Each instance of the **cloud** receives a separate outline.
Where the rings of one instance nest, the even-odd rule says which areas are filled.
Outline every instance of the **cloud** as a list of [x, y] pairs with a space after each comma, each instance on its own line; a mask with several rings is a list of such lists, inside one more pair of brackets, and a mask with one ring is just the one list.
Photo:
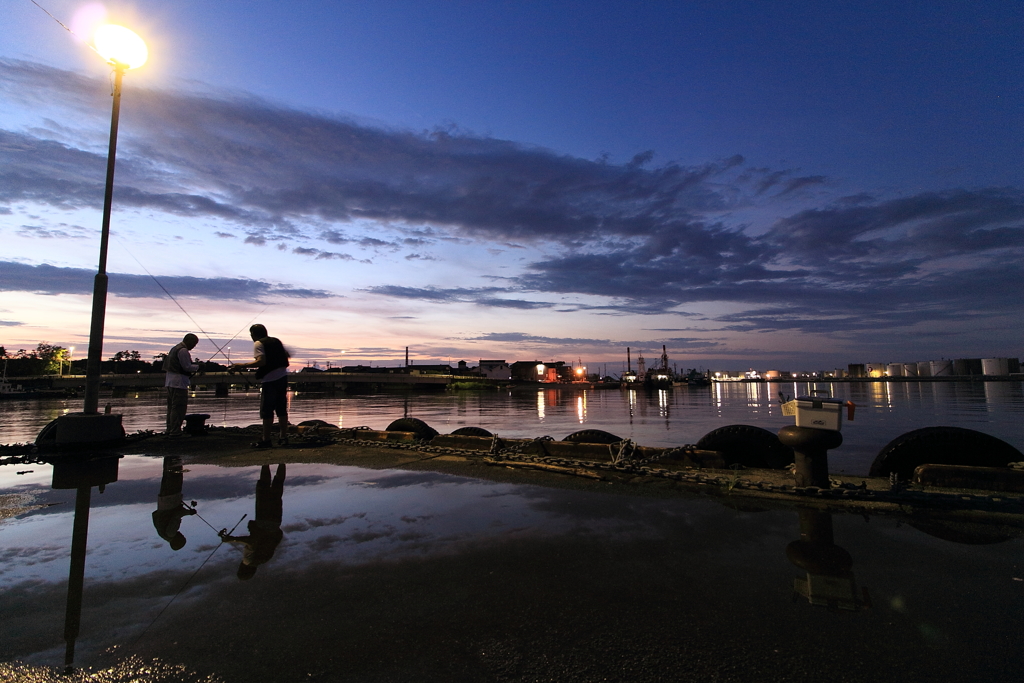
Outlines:
[[[185, 276], [160, 276], [159, 282], [176, 297], [186, 297], [225, 300], [259, 301], [274, 297], [327, 299], [331, 294], [322, 290], [294, 288], [279, 284], [275, 285], [263, 281], [238, 278], [200, 278]], [[10, 261], [0, 261], [0, 291], [22, 291], [53, 295], [58, 294], [91, 294], [93, 289], [94, 270], [55, 267], [43, 264], [34, 266]], [[166, 295], [151, 277], [132, 274], [109, 273], [109, 293], [128, 298], [162, 298]]]
[[494, 287], [474, 288], [419, 288], [391, 285], [382, 285], [363, 289], [369, 293], [396, 298], [424, 300], [439, 303], [470, 303], [483, 306], [499, 308], [511, 308], [527, 310], [550, 308], [555, 305], [547, 302], [501, 298], [490, 295], [501, 293], [508, 293], [512, 290]]
[[479, 336], [462, 338], [461, 341], [480, 341], [494, 343], [505, 343], [522, 346], [548, 347], [581, 349], [587, 352], [615, 349], [624, 349], [627, 345], [636, 349], [665, 345], [671, 350], [719, 347], [720, 343], [716, 341], [698, 338], [675, 338], [634, 340], [620, 340], [581, 338], [550, 337], [521, 332], [503, 332], [499, 333], [487, 333]]
[[[532, 247], [548, 255], [525, 262], [497, 288], [372, 285], [365, 292], [395, 298], [529, 310], [556, 307], [543, 299], [568, 296], [591, 298], [559, 309], [619, 315], [690, 315], [696, 306], [728, 331], [856, 332], [1013, 314], [1019, 310], [1018, 286], [1024, 265], [1024, 193], [1014, 188], [951, 189], [892, 198], [854, 191], [829, 200], [831, 179], [793, 169], [752, 168], [739, 155], [692, 167], [670, 162], [653, 167], [654, 151], [643, 151], [626, 164], [586, 160], [519, 143], [446, 130], [412, 131], [373, 127], [334, 117], [289, 109], [256, 98], [214, 93], [195, 94], [134, 88], [132, 122], [122, 128], [118, 162], [118, 204], [181, 216], [219, 219], [237, 225], [247, 244], [303, 240], [291, 253], [319, 259], [352, 260], [360, 257], [330, 250], [332, 245], [373, 252], [406, 249], [409, 260], [426, 260], [424, 246], [438, 242], [475, 240], [492, 249]], [[0, 130], [0, 206], [32, 202], [62, 208], [99, 207], [105, 148], [91, 137], [73, 145], [71, 132], [46, 122], [28, 132]], [[76, 117], [103, 117], [108, 91], [103, 81], [27, 62], [0, 59], [0, 93], [40, 107], [61, 103]], [[223, 284], [235, 296], [258, 296], [263, 284], [240, 279]]]
[[[593, 162], [518, 143], [442, 130], [418, 132], [374, 128], [335, 118], [286, 109], [255, 98], [191, 94], [135, 88], [132, 94], [135, 114], [119, 135], [118, 203], [181, 215], [216, 217], [253, 228], [249, 243], [262, 244], [274, 234], [291, 234], [299, 223], [311, 221], [348, 222], [363, 220], [401, 224], [442, 226], [468, 235], [505, 242], [587, 239], [611, 235], [629, 237], [666, 229], [696, 211], [725, 209], [738, 203], [728, 174], [743, 165], [740, 156], [690, 169], [673, 163], [659, 168], [643, 169], [653, 153], [643, 153], [624, 166]], [[30, 135], [3, 130], [0, 146], [3, 165], [0, 202], [33, 201], [67, 208], [98, 205], [105, 149], [78, 149], [65, 142], [42, 138], [42, 129]], [[97, 80], [27, 62], [4, 60], [0, 62], [0, 89], [40, 105], [60, 99], [83, 116], [95, 116], [106, 87]], [[371, 235], [353, 235], [330, 229], [322, 234], [331, 243], [355, 242], [367, 248], [392, 246], [390, 242]], [[754, 170], [749, 188], [764, 173]]]
[[819, 331], [900, 327], [926, 321], [963, 320], [966, 316], [1008, 313], [1019, 307], [1015, 284], [1024, 274], [1024, 192], [1006, 189], [936, 192], [867, 204], [844, 202], [826, 208], [802, 211], [778, 220], [760, 237], [714, 227], [704, 228], [709, 243], [701, 247], [682, 239], [650, 239], [637, 247], [571, 254], [529, 264], [529, 272], [511, 282], [518, 290], [597, 295], [620, 300], [614, 307], [635, 312], [659, 312], [646, 306], [661, 301], [661, 312], [698, 303], [723, 302], [751, 305], [745, 313], [716, 316], [719, 321], [735, 323], [735, 329]]
[[0, 320], [0, 326], [10, 327], [17, 326], [21, 326], [24, 324], [20, 322], [12, 321]]
[[17, 234], [23, 237], [47, 239], [82, 239], [94, 237], [96, 231], [87, 229], [76, 225], [69, 225], [65, 223], [61, 223], [54, 227], [47, 227], [35, 225], [23, 225], [17, 230]]

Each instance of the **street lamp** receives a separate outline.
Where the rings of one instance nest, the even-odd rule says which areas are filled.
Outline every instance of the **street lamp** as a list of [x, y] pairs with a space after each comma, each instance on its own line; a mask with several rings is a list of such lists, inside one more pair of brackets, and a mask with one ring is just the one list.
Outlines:
[[[117, 442], [125, 437], [120, 414], [99, 414], [99, 401], [105, 310], [108, 282], [106, 266], [122, 79], [125, 71], [142, 66], [148, 57], [146, 45], [135, 33], [121, 26], [107, 25], [99, 27], [94, 35], [94, 50], [113, 68], [114, 74], [112, 97], [113, 101], [109, 142], [98, 271], [94, 279], [94, 285], [86, 375], [86, 390], [83, 412], [66, 414], [58, 418], [55, 429], [44, 440], [53, 439], [57, 449], [95, 447]], [[43, 437], [51, 431], [48, 425], [39, 436]]]
[[122, 79], [125, 71], [142, 66], [148, 58], [148, 51], [144, 41], [129, 29], [115, 25], [103, 25], [96, 30], [94, 38], [96, 52], [114, 68], [113, 99], [109, 142], [98, 271], [95, 277], [87, 364], [86, 391], [84, 409], [85, 414], [97, 414], [98, 410], [106, 300], [108, 280], [106, 268], [110, 216], [113, 186]]

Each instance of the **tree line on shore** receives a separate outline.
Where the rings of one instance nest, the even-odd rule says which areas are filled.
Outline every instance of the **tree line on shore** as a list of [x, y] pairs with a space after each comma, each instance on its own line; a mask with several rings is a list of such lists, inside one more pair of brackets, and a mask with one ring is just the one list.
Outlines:
[[[72, 349], [40, 341], [34, 349], [20, 349], [9, 353], [4, 346], [0, 346], [0, 359], [2, 359], [4, 376], [21, 377], [69, 374], [85, 374], [87, 361], [84, 352], [79, 359], [72, 359]], [[102, 363], [102, 373], [134, 373], [163, 372], [162, 363], [167, 353], [161, 353], [154, 356], [152, 361], [144, 360], [139, 350], [123, 350], [115, 353], [107, 360]], [[204, 363], [203, 370], [214, 370], [225, 368], [215, 363]]]

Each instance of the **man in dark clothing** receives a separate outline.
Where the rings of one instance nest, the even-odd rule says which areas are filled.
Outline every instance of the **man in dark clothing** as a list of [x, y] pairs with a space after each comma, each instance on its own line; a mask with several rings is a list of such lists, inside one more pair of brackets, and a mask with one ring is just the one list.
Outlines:
[[287, 405], [287, 368], [289, 364], [289, 354], [280, 340], [269, 336], [265, 327], [260, 324], [255, 324], [250, 327], [250, 335], [254, 343], [254, 362], [234, 364], [229, 369], [233, 370], [253, 367], [257, 368], [256, 376], [261, 382], [261, 395], [260, 416], [263, 422], [262, 440], [253, 445], [258, 448], [266, 448], [271, 446], [272, 428], [275, 413], [279, 417], [280, 445], [287, 443], [288, 428]]
[[232, 536], [223, 530], [219, 535], [224, 542], [238, 543], [243, 545], [243, 557], [237, 572], [237, 577], [241, 580], [251, 579], [259, 566], [270, 560], [283, 537], [281, 526], [283, 514], [283, 489], [286, 472], [286, 467], [284, 463], [277, 465], [276, 473], [271, 481], [270, 465], [263, 465], [256, 487], [255, 518], [246, 524], [250, 535], [240, 537]]
[[185, 335], [181, 342], [171, 348], [164, 360], [163, 368], [166, 373], [165, 382], [167, 397], [166, 434], [170, 437], [180, 437], [182, 433], [181, 426], [187, 412], [188, 394], [192, 374], [199, 370], [200, 365], [192, 360], [190, 352], [200, 342], [196, 335], [190, 333]]

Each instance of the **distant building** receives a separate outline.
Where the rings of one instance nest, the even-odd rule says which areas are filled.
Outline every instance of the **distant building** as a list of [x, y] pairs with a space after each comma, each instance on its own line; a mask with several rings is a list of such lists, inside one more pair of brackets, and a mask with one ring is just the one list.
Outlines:
[[479, 360], [478, 373], [486, 378], [497, 380], [506, 381], [512, 379], [512, 373], [509, 364], [504, 360]]
[[877, 363], [869, 363], [865, 364], [865, 376], [871, 378], [879, 378], [885, 376], [888, 367], [887, 363], [879, 362]]
[[354, 366], [343, 366], [340, 370], [344, 373], [388, 373], [390, 369], [382, 367], [374, 367], [362, 365], [356, 365]]
[[549, 382], [572, 381], [572, 368], [566, 365], [564, 361], [552, 362], [535, 361], [518, 361], [512, 364], [510, 369], [514, 379], [526, 381]]
[[983, 374], [983, 363], [982, 359], [955, 359], [953, 362], [953, 374], [960, 376], [974, 376]]
[[422, 365], [408, 366], [401, 371], [423, 375], [432, 374], [443, 374], [448, 375], [453, 374], [453, 368], [447, 364], [430, 364], [432, 365], [420, 364]]
[[991, 358], [989, 359], [982, 359], [983, 374], [990, 376], [1004, 376], [1013, 373], [1015, 374], [1020, 372], [1020, 364], [1019, 359], [1013, 358]]

